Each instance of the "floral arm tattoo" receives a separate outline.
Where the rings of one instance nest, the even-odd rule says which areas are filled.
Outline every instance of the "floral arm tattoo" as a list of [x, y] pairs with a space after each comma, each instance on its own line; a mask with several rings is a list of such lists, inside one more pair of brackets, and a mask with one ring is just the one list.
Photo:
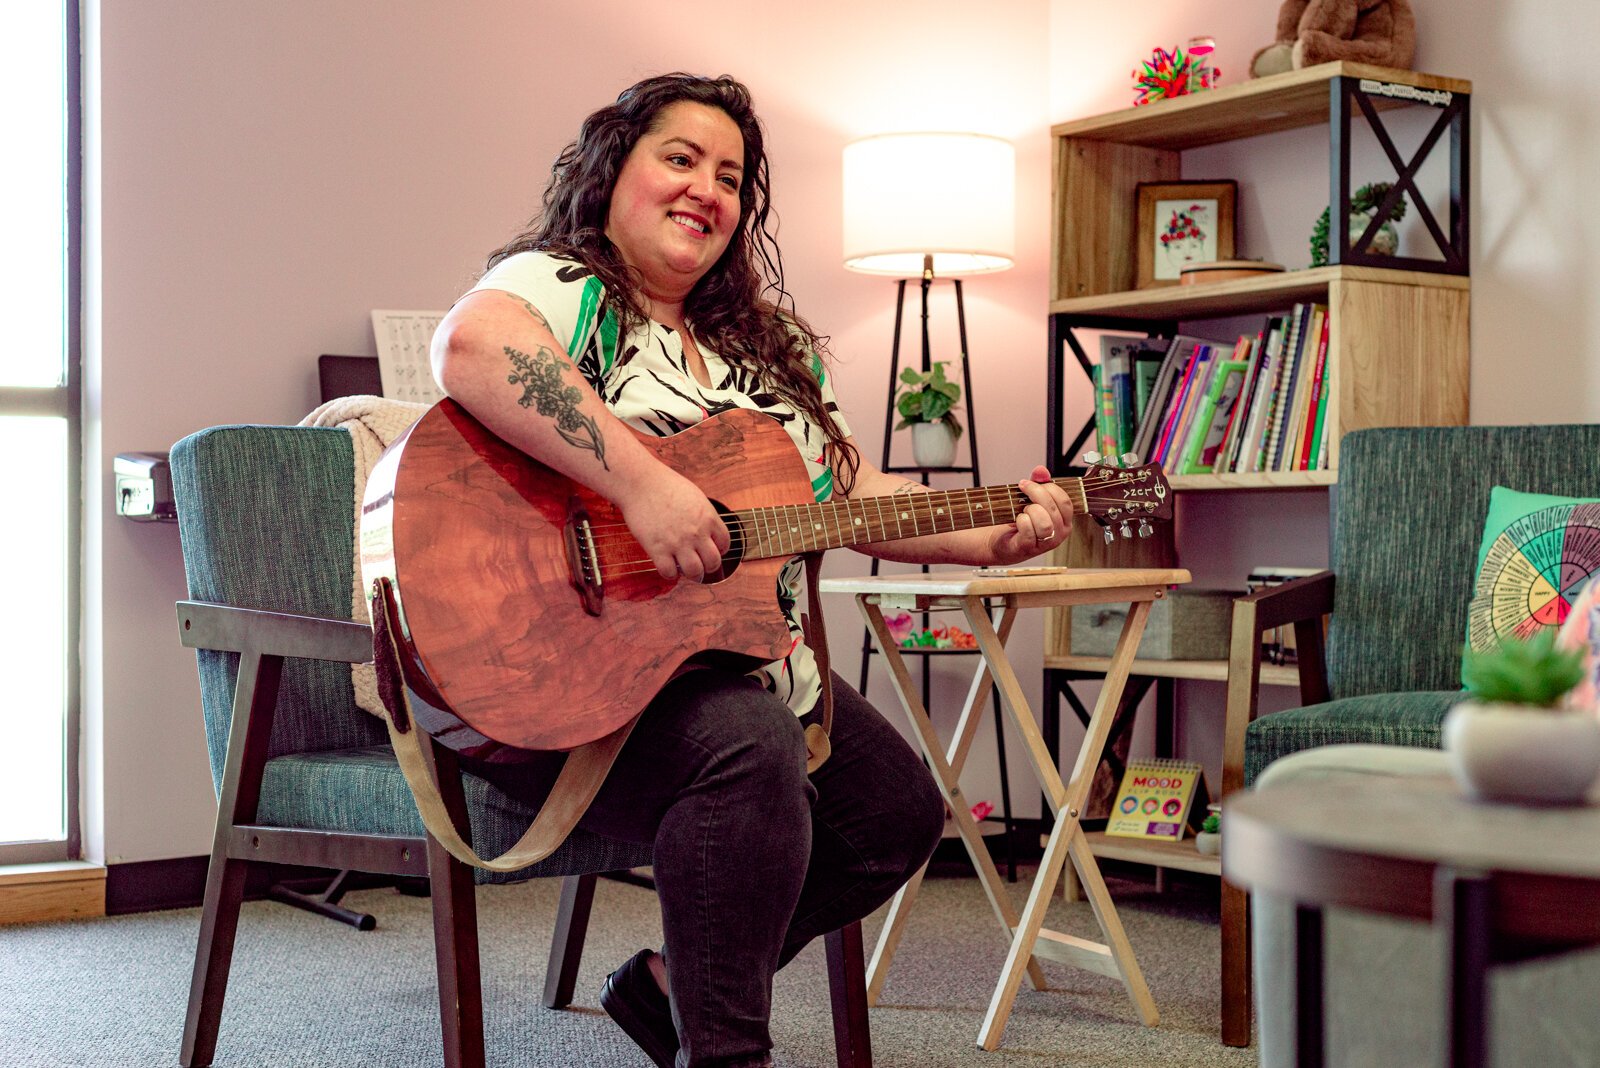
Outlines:
[[[578, 409], [584, 395], [579, 389], [566, 383], [563, 378], [564, 363], [549, 347], [539, 346], [533, 357], [509, 346], [504, 346], [503, 350], [510, 360], [514, 372], [506, 377], [509, 384], [523, 386], [523, 393], [518, 402], [523, 408], [536, 407], [538, 414], [555, 419], [558, 432], [565, 441], [577, 448], [593, 452], [607, 471], [603, 438], [594, 419]], [[529, 305], [530, 313], [539, 314]]]

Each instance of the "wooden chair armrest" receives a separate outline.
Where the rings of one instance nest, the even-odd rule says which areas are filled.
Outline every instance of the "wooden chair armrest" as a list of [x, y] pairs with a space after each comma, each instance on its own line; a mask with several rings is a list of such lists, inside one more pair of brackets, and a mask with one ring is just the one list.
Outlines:
[[1300, 695], [1303, 705], [1317, 704], [1329, 699], [1322, 621], [1333, 610], [1334, 572], [1325, 571], [1254, 592], [1234, 601], [1225, 710], [1222, 795], [1242, 788], [1247, 727], [1257, 716], [1262, 633], [1291, 623], [1295, 630]]
[[210, 602], [178, 601], [176, 606], [180, 637], [183, 647], [350, 663], [370, 662], [373, 658], [372, 632], [369, 626], [346, 619], [246, 608]]
[[1257, 636], [1268, 630], [1292, 623], [1315, 619], [1332, 612], [1335, 575], [1331, 570], [1295, 579], [1275, 586], [1265, 587], [1236, 600], [1234, 608], [1235, 620], [1239, 619], [1242, 607], [1247, 605], [1253, 607], [1253, 623]]

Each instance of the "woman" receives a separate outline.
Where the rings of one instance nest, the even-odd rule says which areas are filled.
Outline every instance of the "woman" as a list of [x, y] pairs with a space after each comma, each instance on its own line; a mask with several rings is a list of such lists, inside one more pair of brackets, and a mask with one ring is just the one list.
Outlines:
[[[489, 273], [448, 314], [434, 339], [434, 370], [444, 390], [505, 440], [611, 500], [662, 576], [695, 583], [716, 570], [730, 539], [725, 525], [695, 483], [658, 462], [628, 428], [665, 436], [733, 406], [763, 410], [784, 424], [808, 465], [819, 498], [917, 492], [923, 487], [873, 469], [856, 449], [822, 366], [820, 339], [785, 302], [780, 255], [771, 233], [763, 134], [746, 89], [736, 81], [674, 74], [646, 79], [591, 116], [554, 165], [540, 214], [528, 231], [491, 256]], [[609, 976], [600, 996], [604, 1009], [663, 1067], [770, 1065], [768, 1022], [773, 974], [812, 939], [872, 912], [927, 860], [943, 828], [943, 800], [916, 754], [870, 705], [835, 676], [831, 756], [808, 777], [803, 727], [819, 716], [820, 673], [795, 621], [799, 561], [787, 567], [774, 594], [796, 637], [791, 655], [748, 676], [709, 668], [678, 676], [647, 708], [580, 825], [599, 834], [652, 845], [664, 930], [664, 952], [642, 951]], [[1010, 525], [856, 547], [887, 559], [988, 565], [1021, 562], [1061, 542], [1070, 527], [1072, 507], [1042, 467], [1020, 486], [1033, 503]], [[473, 769], [536, 803], [550, 787], [551, 761]]]

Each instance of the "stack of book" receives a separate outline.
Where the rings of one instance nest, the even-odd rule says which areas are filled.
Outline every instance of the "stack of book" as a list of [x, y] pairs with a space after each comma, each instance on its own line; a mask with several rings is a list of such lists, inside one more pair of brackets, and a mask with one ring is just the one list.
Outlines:
[[1096, 428], [1100, 452], [1111, 457], [1131, 452], [1144, 461], [1159, 463], [1170, 474], [1326, 470], [1331, 435], [1326, 433], [1329, 397], [1327, 356], [1329, 319], [1325, 305], [1299, 304], [1288, 315], [1270, 317], [1256, 335], [1241, 335], [1233, 344], [1184, 335], [1168, 338], [1102, 336], [1101, 359], [1094, 376], [1097, 397]]

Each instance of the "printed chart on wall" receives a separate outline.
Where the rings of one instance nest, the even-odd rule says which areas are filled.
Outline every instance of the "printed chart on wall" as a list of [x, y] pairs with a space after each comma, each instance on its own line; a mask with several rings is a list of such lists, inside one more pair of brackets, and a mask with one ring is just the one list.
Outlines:
[[1199, 763], [1171, 760], [1135, 760], [1128, 763], [1105, 829], [1107, 836], [1115, 836], [1179, 841], [1191, 821], [1190, 813], [1204, 811], [1207, 800], [1202, 767]]
[[373, 310], [371, 314], [377, 349], [383, 393], [385, 398], [432, 404], [444, 397], [432, 375], [429, 357], [432, 336], [445, 314], [441, 311]]

